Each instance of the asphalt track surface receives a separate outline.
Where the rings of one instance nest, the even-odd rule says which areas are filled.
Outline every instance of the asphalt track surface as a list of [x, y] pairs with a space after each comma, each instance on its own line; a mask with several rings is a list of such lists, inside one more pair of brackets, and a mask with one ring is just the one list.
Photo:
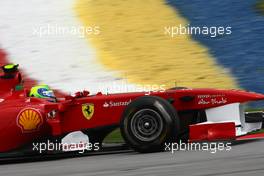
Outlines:
[[178, 151], [173, 154], [169, 152], [146, 154], [140, 154], [133, 152], [118, 153], [112, 154], [87, 156], [83, 157], [72, 158], [48, 161], [43, 161], [15, 164], [0, 165], [0, 176], [7, 176], [50, 176], [54, 175], [59, 176], [85, 176], [89, 175], [104, 176], [123, 176], [142, 175], [147, 176], [160, 175], [164, 176], [175, 175], [189, 175], [187, 176], [200, 175], [212, 176], [219, 175], [237, 175], [241, 176], [248, 175], [255, 175], [264, 176], [264, 149], [263, 151], [264, 140], [260, 140], [232, 146], [232, 150], [229, 152], [218, 152], [212, 155], [210, 152], [192, 151]]

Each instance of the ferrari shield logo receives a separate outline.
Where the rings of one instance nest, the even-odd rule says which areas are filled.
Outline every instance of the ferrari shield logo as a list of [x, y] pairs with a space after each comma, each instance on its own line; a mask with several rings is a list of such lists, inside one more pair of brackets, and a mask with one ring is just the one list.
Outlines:
[[88, 103], [90, 104], [83, 104], [82, 107], [82, 112], [84, 117], [88, 120], [90, 120], [92, 117], [94, 113], [94, 104]]

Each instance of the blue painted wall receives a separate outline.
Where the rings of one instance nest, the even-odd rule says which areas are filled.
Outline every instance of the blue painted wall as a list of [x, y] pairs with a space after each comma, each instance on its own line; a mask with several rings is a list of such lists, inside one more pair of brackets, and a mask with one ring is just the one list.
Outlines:
[[217, 62], [230, 70], [232, 75], [236, 78], [241, 87], [247, 90], [255, 91], [264, 93], [264, 17], [256, 11], [254, 7], [257, 1], [255, 0], [199, 0], [167, 0], [168, 4], [174, 7], [186, 18], [190, 21], [190, 26], [232, 26], [232, 34], [230, 35], [219, 36], [212, 38], [207, 35], [193, 35], [192, 37], [207, 47], [212, 55], [216, 58]]

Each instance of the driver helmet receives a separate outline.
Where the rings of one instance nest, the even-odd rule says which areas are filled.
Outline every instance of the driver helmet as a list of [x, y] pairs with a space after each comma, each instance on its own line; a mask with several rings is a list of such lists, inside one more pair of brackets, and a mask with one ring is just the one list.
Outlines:
[[38, 85], [33, 87], [32, 87], [29, 94], [30, 97], [43, 98], [55, 98], [54, 92], [52, 91], [48, 85]]

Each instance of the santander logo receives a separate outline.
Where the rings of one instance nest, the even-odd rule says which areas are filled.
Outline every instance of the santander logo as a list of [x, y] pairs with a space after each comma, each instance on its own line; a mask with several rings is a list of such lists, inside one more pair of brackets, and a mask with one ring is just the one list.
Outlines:
[[120, 101], [118, 102], [114, 101], [104, 102], [103, 107], [108, 108], [109, 107], [113, 107], [126, 106], [130, 103], [131, 103], [132, 100], [131, 99], [127, 101]]

